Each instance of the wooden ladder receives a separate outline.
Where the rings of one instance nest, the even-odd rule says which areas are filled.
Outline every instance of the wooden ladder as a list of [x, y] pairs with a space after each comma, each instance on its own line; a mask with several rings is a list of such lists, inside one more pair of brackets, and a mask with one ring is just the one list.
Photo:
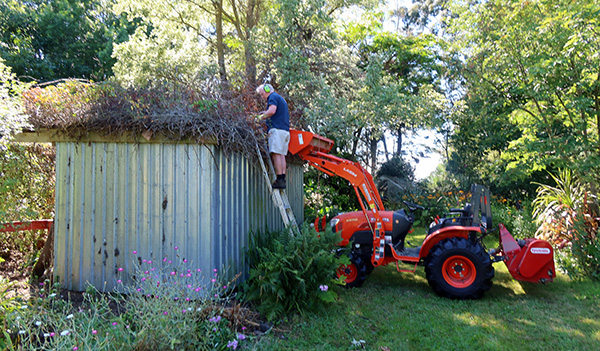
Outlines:
[[294, 235], [299, 233], [299, 228], [288, 198], [285, 189], [273, 189], [272, 184], [276, 176], [272, 162], [269, 156], [266, 157], [269, 170], [267, 170], [261, 151], [257, 142], [256, 147], [259, 160], [265, 179], [267, 187], [271, 195], [273, 202], [280, 212], [282, 217], [283, 222], [286, 227], [291, 227], [292, 234]]

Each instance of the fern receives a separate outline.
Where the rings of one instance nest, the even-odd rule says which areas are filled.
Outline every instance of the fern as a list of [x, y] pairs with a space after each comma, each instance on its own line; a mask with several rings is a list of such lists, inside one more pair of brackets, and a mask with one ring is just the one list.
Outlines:
[[334, 283], [335, 270], [339, 265], [341, 259], [336, 257], [335, 250], [340, 239], [338, 234], [334, 233], [328, 228], [325, 232], [319, 233], [305, 225], [297, 236], [291, 235], [289, 230], [278, 232], [261, 232], [251, 233], [250, 243], [246, 255], [250, 269], [249, 278], [242, 287], [242, 296], [247, 301], [256, 303], [258, 311], [262, 313], [268, 320], [272, 321], [291, 312], [303, 313], [321, 306], [325, 302], [333, 302], [338, 295], [332, 290], [324, 291], [319, 287]]

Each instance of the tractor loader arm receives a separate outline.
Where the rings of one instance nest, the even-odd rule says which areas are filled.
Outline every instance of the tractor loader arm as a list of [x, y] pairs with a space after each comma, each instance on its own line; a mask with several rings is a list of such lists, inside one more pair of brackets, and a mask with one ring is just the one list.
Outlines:
[[[358, 198], [362, 210], [373, 234], [373, 244], [374, 254], [372, 257], [372, 262], [374, 266], [379, 266], [384, 262], [385, 248], [385, 233], [382, 222], [382, 218], [379, 212], [385, 210], [379, 193], [376, 187], [371, 174], [362, 167], [359, 163], [328, 154], [335, 143], [331, 140], [310, 132], [291, 129], [290, 134], [289, 152], [294, 155], [298, 156], [312, 166], [330, 176], [339, 176], [349, 181], [353, 187]], [[375, 220], [373, 225], [369, 219], [369, 215]]]

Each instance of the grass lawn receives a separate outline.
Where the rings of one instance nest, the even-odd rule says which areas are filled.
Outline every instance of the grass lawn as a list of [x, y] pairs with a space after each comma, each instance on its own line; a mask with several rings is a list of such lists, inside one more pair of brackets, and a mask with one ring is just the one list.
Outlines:
[[494, 286], [480, 300], [456, 301], [438, 297], [429, 286], [425, 278], [424, 267], [418, 267], [416, 274], [396, 272], [396, 267], [391, 265], [375, 269], [361, 288], [351, 289], [339, 288], [339, 300], [322, 311], [300, 317], [292, 317], [282, 325], [291, 331], [282, 335], [274, 334], [261, 338], [251, 347], [256, 350], [476, 350], [600, 350], [600, 284], [591, 282], [574, 282], [563, 276], [558, 276], [553, 283], [542, 285], [530, 283], [520, 283], [512, 279], [503, 263], [495, 263]]

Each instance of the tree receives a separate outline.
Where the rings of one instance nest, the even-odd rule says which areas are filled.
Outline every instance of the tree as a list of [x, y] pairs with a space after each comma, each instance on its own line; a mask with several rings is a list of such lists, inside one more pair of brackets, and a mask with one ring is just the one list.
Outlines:
[[50, 148], [39, 145], [22, 145], [11, 142], [15, 134], [28, 126], [27, 117], [24, 113], [21, 99], [22, 93], [31, 86], [20, 82], [0, 57], [0, 154], [0, 196], [3, 200], [0, 204], [0, 223], [18, 220], [48, 218], [53, 210], [53, 190], [54, 185], [53, 176], [54, 152]]
[[526, 179], [541, 171], [569, 167], [591, 180], [598, 180], [600, 135], [600, 57], [599, 21], [600, 5], [593, 2], [552, 1], [542, 0], [527, 1], [492, 1], [453, 6], [452, 11], [459, 15], [451, 21], [450, 33], [458, 51], [463, 54], [463, 59], [457, 63], [464, 78], [467, 102], [471, 110], [470, 115], [482, 127], [473, 137], [479, 141], [490, 138], [483, 131], [488, 129], [488, 134], [500, 133], [503, 140], [493, 149], [484, 150], [479, 160], [491, 170], [495, 162], [499, 167], [492, 170], [496, 178], [508, 175], [515, 180]]
[[0, 4], [0, 55], [17, 76], [40, 81], [48, 81], [60, 78], [78, 78], [103, 80], [112, 75], [112, 67], [115, 61], [112, 55], [113, 43], [126, 40], [133, 27], [134, 23], [127, 23], [120, 18], [105, 11], [102, 0], [38, 0], [26, 1], [8, 0]]

